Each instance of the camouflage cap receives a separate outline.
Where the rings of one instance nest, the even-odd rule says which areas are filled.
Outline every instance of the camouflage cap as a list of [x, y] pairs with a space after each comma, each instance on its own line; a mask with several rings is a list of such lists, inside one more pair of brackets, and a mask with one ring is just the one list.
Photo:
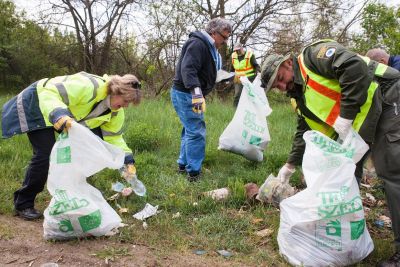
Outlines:
[[289, 59], [291, 54], [289, 53], [284, 56], [284, 55], [275, 54], [271, 54], [266, 57], [262, 64], [261, 71], [261, 76], [262, 86], [267, 90], [271, 89], [271, 87], [276, 77], [279, 67], [285, 60]]

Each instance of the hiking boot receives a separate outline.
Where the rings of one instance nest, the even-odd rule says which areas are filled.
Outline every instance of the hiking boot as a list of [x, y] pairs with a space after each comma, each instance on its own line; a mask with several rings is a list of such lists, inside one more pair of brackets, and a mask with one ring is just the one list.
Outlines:
[[26, 220], [34, 220], [38, 219], [42, 217], [42, 214], [34, 208], [30, 207], [32, 208], [28, 208], [21, 210], [15, 210], [16, 216], [18, 216]]
[[393, 256], [388, 259], [389, 260], [382, 261], [376, 266], [381, 267], [400, 267], [400, 251], [397, 251]]
[[181, 174], [186, 174], [186, 170], [185, 165], [178, 164], [178, 173]]
[[188, 181], [191, 182], [195, 182], [199, 181], [201, 173], [199, 172], [190, 172], [192, 173], [188, 173], [187, 178]]

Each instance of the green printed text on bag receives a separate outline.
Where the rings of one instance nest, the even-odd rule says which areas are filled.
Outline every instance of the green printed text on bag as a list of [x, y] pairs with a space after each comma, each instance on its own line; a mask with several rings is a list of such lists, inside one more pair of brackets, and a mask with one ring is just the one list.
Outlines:
[[354, 154], [354, 149], [347, 149], [343, 148], [340, 144], [333, 140], [325, 136], [323, 136], [319, 134], [313, 134], [311, 141], [313, 143], [320, 149], [325, 152], [329, 153], [338, 154], [344, 154], [344, 156], [348, 158], [352, 158]]
[[259, 132], [257, 133], [262, 133], [264, 132], [266, 128], [265, 126], [257, 125], [256, 122], [256, 114], [251, 112], [247, 110], [245, 110], [245, 114], [244, 121], [243, 120], [244, 125], [254, 131]]
[[350, 222], [351, 230], [351, 240], [355, 240], [359, 238], [364, 233], [365, 227], [365, 219], [361, 219], [363, 220], [355, 221]]
[[362, 210], [362, 201], [359, 195], [355, 196], [352, 200], [346, 202], [344, 199], [350, 188], [343, 186], [340, 191], [334, 192], [320, 192], [316, 195], [321, 198], [321, 204], [318, 208], [318, 214], [321, 219], [331, 218], [344, 215], [345, 214], [355, 213], [356, 212]]
[[79, 217], [78, 220], [83, 231], [84, 232], [86, 232], [96, 228], [100, 226], [101, 225], [101, 221], [102, 219], [100, 210], [96, 210], [96, 211], [90, 214], [83, 216]]
[[67, 163], [71, 163], [71, 150], [70, 146], [66, 146], [68, 147], [57, 148], [57, 162], [58, 164]]
[[53, 216], [65, 213], [69, 211], [76, 210], [80, 208], [85, 207], [89, 205], [89, 202], [85, 199], [79, 199], [75, 197], [70, 199], [68, 197], [66, 190], [61, 190], [57, 189], [54, 196], [55, 200], [56, 200], [53, 206], [49, 207], [49, 214]]

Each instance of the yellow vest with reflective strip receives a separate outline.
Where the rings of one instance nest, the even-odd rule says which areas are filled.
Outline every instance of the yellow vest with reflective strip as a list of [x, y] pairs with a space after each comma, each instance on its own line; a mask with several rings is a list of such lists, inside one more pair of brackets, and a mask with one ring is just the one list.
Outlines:
[[102, 132], [103, 138], [106, 142], [117, 146], [124, 150], [126, 153], [131, 154], [132, 152], [126, 144], [122, 136], [122, 129], [125, 117], [123, 108], [118, 109], [104, 115], [88, 119], [84, 119], [92, 110], [95, 105], [107, 97], [107, 86], [109, 79], [108, 74], [102, 77], [83, 72], [70, 75], [60, 76], [49, 79], [43, 79], [38, 82], [37, 86], [37, 90], [39, 101], [39, 106], [45, 120], [46, 126], [53, 126], [49, 119], [54, 110], [59, 109], [68, 109], [71, 113], [76, 121], [91, 129], [100, 127]]
[[243, 60], [239, 61], [237, 52], [232, 53], [232, 64], [235, 70], [235, 72], [236, 76], [240, 77], [241, 76], [245, 76], [250, 77], [255, 75], [255, 70], [254, 66], [252, 66], [250, 60], [253, 54], [251, 50], [246, 51], [246, 52]]
[[[306, 86], [304, 95], [307, 108], [320, 119], [325, 123], [323, 124], [319, 123], [306, 118], [306, 121], [310, 127], [312, 129], [328, 133], [327, 135], [332, 137], [334, 133], [330, 126], [332, 126], [340, 113], [341, 88], [337, 79], [328, 79], [320, 75], [313, 72], [305, 66], [302, 52], [298, 58], [301, 75]], [[366, 117], [371, 106], [373, 97], [376, 90], [379, 85], [376, 81], [372, 81], [368, 89], [368, 94], [365, 103], [360, 107], [360, 111], [357, 115], [353, 122], [353, 128], [357, 131], [359, 131]], [[388, 66], [379, 63], [376, 68], [374, 74], [377, 76], [382, 77]], [[369, 58], [357, 55], [362, 58], [367, 65], [371, 62]]]

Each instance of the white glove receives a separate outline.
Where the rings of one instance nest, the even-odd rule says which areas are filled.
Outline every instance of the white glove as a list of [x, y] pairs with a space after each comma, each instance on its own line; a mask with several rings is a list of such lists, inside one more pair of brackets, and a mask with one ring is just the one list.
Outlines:
[[339, 116], [336, 120], [333, 125], [334, 130], [338, 133], [339, 137], [342, 141], [344, 141], [351, 129], [353, 120], [345, 119]]
[[292, 176], [295, 171], [295, 167], [292, 164], [286, 163], [280, 170], [277, 177], [278, 178], [280, 179], [281, 183], [285, 184], [289, 183], [289, 180], [291, 176]]

